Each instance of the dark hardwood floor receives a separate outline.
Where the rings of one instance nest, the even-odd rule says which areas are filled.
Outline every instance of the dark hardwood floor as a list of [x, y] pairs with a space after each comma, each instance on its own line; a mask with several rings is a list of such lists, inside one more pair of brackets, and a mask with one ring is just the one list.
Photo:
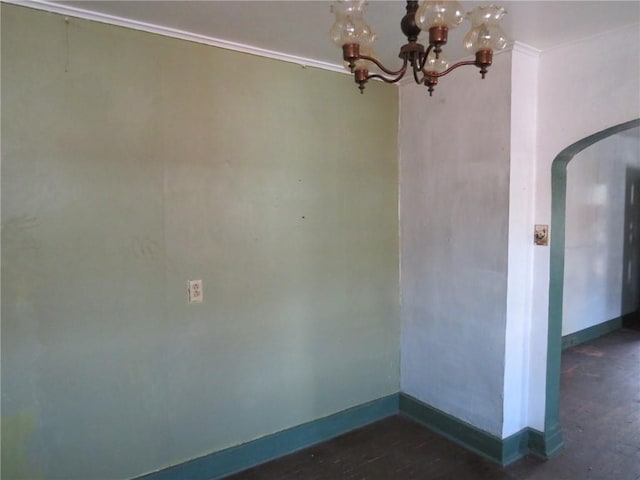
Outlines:
[[329, 441], [231, 476], [227, 480], [419, 480], [481, 480], [485, 479], [540, 480], [640, 480], [640, 329], [624, 328], [593, 341], [573, 347], [564, 352], [562, 362], [561, 411], [565, 448], [559, 455], [545, 462], [530, 455], [504, 469], [431, 432], [426, 428], [402, 416], [391, 417]]

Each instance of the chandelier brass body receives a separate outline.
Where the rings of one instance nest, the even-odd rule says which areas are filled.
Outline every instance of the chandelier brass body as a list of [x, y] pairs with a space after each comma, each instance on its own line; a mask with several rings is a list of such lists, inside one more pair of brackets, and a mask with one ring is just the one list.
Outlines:
[[[462, 66], [474, 65], [480, 69], [480, 73], [483, 80], [492, 63], [493, 51], [489, 49], [478, 50], [475, 54], [475, 60], [458, 62], [441, 72], [424, 70], [429, 55], [433, 52], [437, 60], [443, 46], [448, 42], [448, 26], [434, 26], [429, 29], [429, 44], [427, 48], [416, 40], [422, 29], [416, 24], [415, 16], [420, 4], [417, 0], [406, 0], [406, 13], [401, 21], [401, 28], [403, 33], [407, 38], [408, 42], [401, 47], [399, 57], [403, 62], [401, 68], [395, 71], [388, 69], [378, 60], [371, 56], [360, 54], [360, 45], [356, 43], [349, 43], [342, 46], [344, 60], [348, 65], [362, 94], [368, 79], [378, 79], [388, 83], [395, 83], [401, 80], [410, 69], [417, 84], [426, 85], [431, 96], [439, 78]], [[361, 67], [356, 64], [358, 60], [370, 61], [388, 76], [369, 72], [368, 68]]]

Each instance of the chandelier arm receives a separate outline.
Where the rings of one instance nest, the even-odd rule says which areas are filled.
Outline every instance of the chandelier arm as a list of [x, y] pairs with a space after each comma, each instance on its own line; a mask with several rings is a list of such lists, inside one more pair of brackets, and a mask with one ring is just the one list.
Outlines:
[[422, 79], [419, 79], [418, 75], [418, 71], [421, 71], [421, 69], [416, 68], [416, 64], [414, 64], [412, 70], [413, 70], [413, 74], [414, 80], [417, 84], [422, 84], [425, 76], [423, 72], [423, 74]]
[[380, 74], [369, 74], [366, 78], [367, 80], [374, 79], [379, 79], [386, 83], [396, 83], [402, 79], [406, 70], [399, 75], [394, 78], [388, 78]]
[[429, 45], [423, 57], [421, 57], [420, 62], [420, 70], [424, 70], [423, 69], [427, 61], [428, 56], [435, 47], [433, 44], [429, 44]]
[[369, 61], [373, 63], [385, 73], [392, 76], [403, 75], [406, 71], [408, 63], [408, 58], [405, 56], [402, 67], [397, 71], [392, 71], [388, 69], [381, 64], [380, 61], [373, 57], [365, 55], [358, 55], [358, 59]]
[[428, 72], [428, 75], [432, 77], [441, 77], [446, 75], [452, 71], [453, 70], [459, 67], [469, 65], [476, 65], [476, 61], [462, 61], [464, 62], [459, 62], [453, 65], [445, 70], [441, 72]]

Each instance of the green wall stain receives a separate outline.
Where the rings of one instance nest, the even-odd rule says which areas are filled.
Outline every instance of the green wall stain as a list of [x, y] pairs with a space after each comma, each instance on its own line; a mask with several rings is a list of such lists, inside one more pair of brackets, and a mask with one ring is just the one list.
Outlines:
[[1, 478], [8, 480], [34, 480], [42, 478], [42, 473], [32, 468], [28, 453], [29, 447], [28, 443], [36, 427], [36, 415], [34, 411], [23, 411], [14, 415], [2, 418], [1, 425], [1, 433], [2, 461], [0, 473]]

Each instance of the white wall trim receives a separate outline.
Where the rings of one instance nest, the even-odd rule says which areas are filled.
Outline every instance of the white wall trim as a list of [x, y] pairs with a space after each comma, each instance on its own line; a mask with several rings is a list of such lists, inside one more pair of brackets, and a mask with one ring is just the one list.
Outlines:
[[313, 67], [340, 73], [349, 74], [343, 66], [326, 62], [296, 56], [230, 41], [162, 26], [147, 23], [93, 11], [55, 3], [45, 0], [0, 0], [3, 2], [64, 15], [133, 29], [208, 45], [296, 64], [305, 67]]
[[[253, 46], [163, 26], [157, 25], [75, 7], [46, 0], [0, 0], [5, 3], [13, 4], [59, 14], [123, 27], [212, 46], [292, 63], [305, 67], [312, 67], [344, 74], [351, 74], [341, 65], [335, 64], [297, 56]], [[532, 56], [538, 57], [542, 52], [530, 46], [516, 41], [495, 55], [512, 50]], [[406, 83], [410, 78], [406, 78], [399, 82], [399, 86]], [[470, 56], [466, 60], [474, 58]]]
[[511, 49], [515, 52], [521, 53], [534, 58], [539, 58], [542, 52], [542, 51], [531, 46], [527, 44], [522, 43], [518, 41], [514, 41]]

